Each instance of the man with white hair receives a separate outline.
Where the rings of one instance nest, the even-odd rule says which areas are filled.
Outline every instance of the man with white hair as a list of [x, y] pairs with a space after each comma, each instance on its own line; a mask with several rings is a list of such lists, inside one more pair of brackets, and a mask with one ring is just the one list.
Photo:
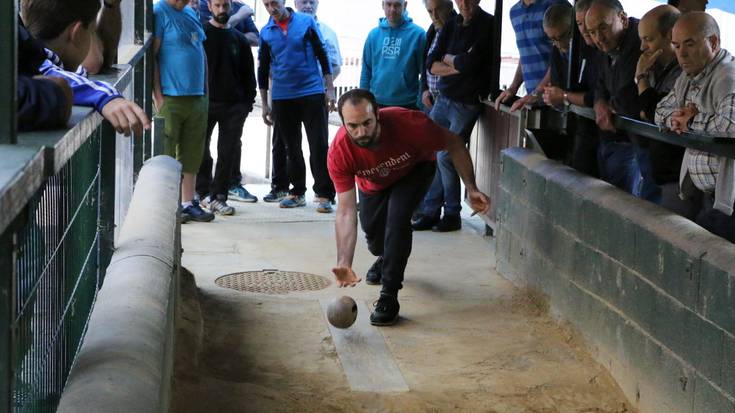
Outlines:
[[[735, 57], [720, 47], [720, 31], [715, 19], [703, 12], [689, 12], [681, 16], [674, 26], [672, 33], [672, 41], [678, 61], [683, 71], [671, 91], [657, 106], [655, 117], [656, 123], [677, 133], [689, 132], [702, 135], [733, 137], [735, 132]], [[735, 202], [735, 160], [696, 149], [687, 148], [680, 170], [679, 190], [683, 197], [694, 197], [699, 192], [704, 192], [704, 201], [696, 222], [709, 231], [735, 243], [735, 218], [732, 213]]]
[[329, 61], [332, 71], [332, 79], [335, 80], [341, 71], [342, 59], [339, 47], [338, 38], [336, 32], [323, 22], [317, 18], [317, 12], [319, 5], [319, 0], [295, 0], [294, 4], [298, 12], [311, 15], [315, 20], [324, 40]]

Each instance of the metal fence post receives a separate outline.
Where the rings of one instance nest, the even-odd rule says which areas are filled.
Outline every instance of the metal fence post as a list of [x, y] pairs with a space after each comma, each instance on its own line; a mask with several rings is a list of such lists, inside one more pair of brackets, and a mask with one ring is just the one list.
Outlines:
[[110, 262], [114, 249], [115, 219], [115, 186], [116, 182], [115, 178], [116, 164], [116, 132], [109, 123], [105, 121], [101, 125], [97, 133], [100, 133], [100, 161], [99, 165], [100, 169], [99, 186], [99, 201], [98, 230], [100, 231], [99, 244], [99, 252], [98, 289], [101, 285], [107, 268]]
[[0, 62], [2, 62], [2, 71], [4, 75], [0, 77], [0, 144], [11, 144], [17, 142], [16, 135], [16, 103], [15, 95], [17, 78], [17, 68], [16, 64], [17, 58], [17, 6], [15, 0], [0, 2], [0, 46]]
[[153, 156], [164, 154], [164, 150], [165, 130], [165, 118], [156, 115], [153, 119]]
[[13, 338], [12, 330], [13, 320], [12, 321], [13, 313], [12, 309], [13, 303], [13, 291], [12, 287], [14, 272], [14, 250], [15, 246], [13, 240], [14, 232], [12, 224], [4, 233], [0, 234], [0, 411], [10, 411], [12, 398], [12, 356], [11, 345]]
[[[135, 63], [133, 74], [132, 92], [135, 103], [144, 109], [144, 85], [144, 58]], [[136, 179], [145, 159], [145, 138], [146, 132], [140, 135], [135, 135], [132, 137], [133, 155], [133, 172]]]

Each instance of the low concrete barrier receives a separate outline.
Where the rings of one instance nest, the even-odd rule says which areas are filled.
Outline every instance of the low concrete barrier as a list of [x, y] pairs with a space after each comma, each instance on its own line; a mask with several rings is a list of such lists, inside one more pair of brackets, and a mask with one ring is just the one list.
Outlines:
[[180, 228], [177, 217], [179, 203], [181, 166], [177, 161], [167, 156], [158, 156], [149, 160], [141, 169], [128, 212], [120, 232], [116, 249], [97, 298], [83, 343], [73, 366], [58, 408], [58, 412], [136, 412], [136, 413], [168, 411], [172, 368], [174, 311], [177, 294], [180, 263]]
[[635, 198], [601, 181], [590, 178], [528, 150], [515, 148], [504, 151], [498, 211], [497, 265], [500, 272], [518, 284], [534, 286], [548, 295], [554, 315], [572, 323], [584, 336], [594, 356], [609, 369], [631, 402], [643, 412], [735, 413], [735, 249], [735, 245], [711, 234], [694, 223], [647, 202]]

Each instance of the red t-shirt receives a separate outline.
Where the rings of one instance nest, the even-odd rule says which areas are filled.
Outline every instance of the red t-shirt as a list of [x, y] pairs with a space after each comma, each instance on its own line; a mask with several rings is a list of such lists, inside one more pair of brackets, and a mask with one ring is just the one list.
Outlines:
[[378, 148], [369, 149], [363, 148], [353, 143], [345, 130], [344, 126], [340, 128], [329, 149], [328, 158], [328, 169], [337, 193], [345, 192], [354, 188], [356, 180], [359, 190], [367, 194], [374, 194], [388, 187], [409, 173], [417, 163], [434, 160], [436, 151], [445, 149], [448, 131], [435, 123], [422, 112], [395, 107], [380, 109], [379, 123], [381, 128], [380, 141]]
[[276, 20], [274, 19], [276, 24], [280, 27], [280, 28], [284, 34], [287, 33], [288, 29], [288, 26], [291, 20], [291, 18], [289, 18], [282, 21]]

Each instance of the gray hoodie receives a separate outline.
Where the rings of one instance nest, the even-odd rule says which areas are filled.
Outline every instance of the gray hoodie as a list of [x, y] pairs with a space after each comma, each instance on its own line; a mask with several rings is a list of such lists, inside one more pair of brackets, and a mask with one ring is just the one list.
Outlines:
[[[686, 105], [687, 93], [690, 87], [690, 82], [697, 82], [701, 88], [699, 93], [689, 97], [691, 103], [695, 104], [699, 112], [694, 120], [693, 125], [708, 125], [703, 129], [692, 128], [692, 132], [697, 134], [723, 136], [735, 138], [735, 110], [727, 105], [732, 101], [732, 96], [735, 92], [735, 57], [722, 48], [698, 76], [691, 77], [684, 72], [680, 75], [671, 91], [657, 106], [655, 119], [657, 124], [667, 128], [671, 127], [670, 119], [672, 112]], [[733, 212], [733, 205], [735, 201], [735, 160], [724, 157], [717, 157], [719, 164], [719, 171], [716, 179], [714, 208], [730, 216]], [[681, 167], [679, 184], [682, 197], [690, 196], [694, 187], [688, 172], [691, 150], [687, 148]], [[703, 119], [708, 119], [708, 121], [696, 122]]]

